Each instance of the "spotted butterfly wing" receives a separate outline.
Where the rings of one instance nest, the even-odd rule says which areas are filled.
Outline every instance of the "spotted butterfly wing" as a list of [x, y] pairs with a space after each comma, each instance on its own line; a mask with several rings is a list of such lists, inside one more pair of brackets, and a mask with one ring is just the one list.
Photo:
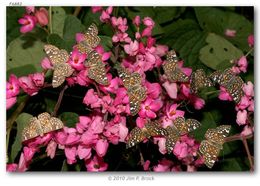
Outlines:
[[241, 77], [235, 75], [230, 68], [225, 70], [223, 71], [225, 72], [216, 71], [211, 74], [210, 77], [214, 83], [215, 82], [216, 82], [221, 86], [225, 87], [228, 93], [232, 96], [233, 100], [237, 103], [239, 103], [244, 93], [243, 92], [242, 88], [244, 83]]
[[190, 89], [191, 87], [191, 92], [196, 94], [201, 88], [207, 87], [211, 87], [213, 84], [211, 80], [207, 76], [204, 70], [202, 69], [197, 69], [196, 71], [192, 73], [191, 80]]
[[27, 126], [23, 129], [22, 136], [22, 141], [25, 141], [34, 138], [38, 136], [42, 136], [46, 133], [57, 130], [63, 128], [64, 125], [63, 125], [62, 121], [57, 118], [53, 117], [51, 117], [49, 113], [45, 112], [40, 114], [39, 113], [38, 118], [34, 117], [29, 120], [28, 126]]
[[163, 68], [164, 72], [167, 78], [172, 82], [188, 82], [189, 78], [186, 74], [182, 72], [180, 68], [179, 68], [177, 63], [178, 61], [178, 59], [175, 52], [173, 51], [169, 51], [167, 55], [167, 62], [161, 66], [163, 66]]
[[138, 73], [134, 73], [130, 74], [126, 69], [118, 65], [116, 68], [117, 68], [119, 76], [122, 79], [124, 87], [127, 89], [127, 93], [129, 97], [130, 111], [131, 115], [135, 115], [139, 112], [140, 108], [141, 102], [146, 99], [146, 88], [142, 87], [141, 84], [141, 75]]
[[98, 29], [97, 27], [93, 22], [84, 34], [84, 39], [76, 45], [76, 48], [82, 53], [87, 53], [87, 54], [91, 52], [96, 47], [97, 47], [100, 42], [100, 38], [98, 36]]
[[67, 77], [71, 76], [74, 71], [72, 67], [68, 64], [66, 63], [69, 59], [69, 55], [66, 50], [61, 49], [61, 50], [56, 47], [57, 46], [49, 45], [45, 45], [44, 48], [46, 53], [52, 64], [54, 69], [52, 83], [53, 88], [59, 87], [65, 81], [66, 77]]
[[109, 84], [108, 79], [106, 75], [106, 72], [105, 65], [102, 61], [101, 57], [96, 51], [92, 51], [88, 56], [88, 59], [85, 64], [88, 68], [89, 66], [88, 72], [88, 76], [89, 78], [94, 80], [98, 83], [102, 85], [107, 85]]
[[227, 137], [230, 131], [231, 126], [229, 125], [222, 125], [214, 129], [208, 129], [206, 133], [205, 132], [205, 137], [206, 139], [201, 142], [199, 149], [200, 154], [203, 156], [205, 165], [209, 168], [212, 168], [217, 159], [218, 155], [220, 151], [223, 147], [223, 145], [225, 137]]
[[126, 148], [130, 148], [136, 145], [144, 140], [144, 139], [156, 136], [162, 136], [167, 135], [167, 131], [163, 128], [160, 126], [158, 122], [148, 122], [142, 129], [138, 127], [136, 127], [130, 131], [129, 137], [126, 144]]
[[173, 149], [176, 143], [182, 135], [183, 135], [195, 130], [201, 126], [201, 123], [198, 121], [194, 119], [187, 119], [186, 122], [184, 117], [178, 117], [174, 120], [173, 125], [174, 126], [168, 126], [166, 129], [168, 133], [168, 135], [166, 138], [166, 148], [168, 153], [170, 153]]

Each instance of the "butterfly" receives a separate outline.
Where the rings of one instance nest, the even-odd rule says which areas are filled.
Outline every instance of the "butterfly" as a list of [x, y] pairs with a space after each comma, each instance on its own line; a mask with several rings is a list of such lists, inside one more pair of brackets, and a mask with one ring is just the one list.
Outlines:
[[213, 86], [213, 85], [212, 81], [208, 78], [204, 70], [202, 69], [197, 69], [196, 71], [192, 73], [191, 78], [191, 85], [190, 83], [191, 92], [196, 94], [201, 88], [205, 87], [209, 87]]
[[209, 168], [212, 168], [215, 162], [220, 151], [223, 147], [223, 145], [225, 137], [227, 137], [230, 131], [231, 127], [230, 125], [222, 125], [214, 129], [208, 129], [205, 135], [206, 140], [203, 140], [200, 145], [199, 149], [199, 153], [201, 154], [204, 159], [204, 161], [205, 165]]
[[167, 135], [167, 131], [163, 128], [160, 125], [157, 121], [150, 121], [142, 128], [136, 127], [130, 131], [129, 137], [127, 141], [126, 146], [127, 149], [132, 147], [143, 141], [144, 139], [156, 136], [165, 136]]
[[82, 53], [89, 53], [94, 50], [93, 49], [97, 47], [101, 40], [98, 36], [98, 30], [97, 26], [93, 23], [92, 23], [84, 34], [84, 38], [83, 41], [79, 42], [76, 46], [77, 49]]
[[141, 85], [142, 78], [140, 74], [135, 72], [136, 73], [131, 73], [129, 72], [124, 68], [119, 65], [116, 66], [116, 67], [118, 71], [119, 77], [122, 79], [124, 87], [127, 89], [127, 93], [129, 97], [130, 107], [130, 111], [131, 115], [135, 115], [139, 112], [141, 103], [143, 101], [146, 99], [146, 88]]
[[106, 75], [106, 72], [105, 65], [102, 61], [101, 55], [96, 52], [97, 51], [93, 51], [88, 54], [88, 59], [85, 63], [85, 67], [86, 65], [89, 69], [88, 70], [88, 76], [89, 78], [94, 80], [98, 83], [102, 85], [107, 85], [109, 84], [108, 79]]
[[59, 119], [55, 117], [51, 117], [49, 113], [45, 112], [40, 114], [39, 113], [38, 117], [32, 117], [29, 121], [29, 122], [28, 126], [25, 127], [22, 132], [22, 140], [23, 142], [30, 139], [34, 138], [38, 136], [42, 136], [46, 133], [57, 130], [63, 128], [63, 122]]
[[183, 135], [195, 130], [196, 129], [201, 126], [201, 123], [198, 121], [194, 119], [187, 119], [186, 122], [184, 117], [177, 117], [173, 122], [173, 126], [168, 126], [166, 129], [167, 133], [166, 140], [165, 146], [166, 144], [166, 149], [169, 155], [171, 153], [176, 143], [182, 135]]
[[239, 103], [244, 93], [243, 92], [243, 85], [244, 83], [241, 77], [234, 74], [231, 68], [227, 68], [229, 69], [224, 70], [224, 72], [216, 71], [211, 74], [210, 77], [214, 83], [218, 83], [221, 86], [225, 87], [225, 88], [230, 95], [232, 96], [233, 100], [237, 103]]
[[71, 76], [74, 71], [72, 67], [67, 63], [66, 63], [69, 59], [69, 55], [67, 51], [63, 49], [59, 50], [56, 46], [50, 45], [49, 44], [44, 46], [44, 49], [48, 57], [52, 64], [54, 69], [52, 83], [53, 88], [59, 87], [65, 80], [67, 76], [68, 77]]
[[164, 65], [163, 63], [163, 69], [166, 76], [171, 82], [186, 82], [190, 79], [189, 78], [185, 73], [184, 74], [178, 66], [178, 59], [176, 54], [174, 50], [172, 50], [167, 53], [166, 60], [167, 61]]

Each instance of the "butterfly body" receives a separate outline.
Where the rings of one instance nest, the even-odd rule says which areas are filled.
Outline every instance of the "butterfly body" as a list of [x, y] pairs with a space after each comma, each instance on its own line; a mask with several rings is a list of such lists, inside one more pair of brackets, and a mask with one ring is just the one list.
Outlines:
[[145, 127], [142, 128], [136, 127], [130, 131], [129, 138], [127, 141], [126, 146], [127, 149], [132, 147], [143, 141], [144, 139], [156, 136], [164, 136], [168, 134], [166, 130], [165, 129], [161, 127], [159, 123], [155, 121], [154, 121], [146, 124]]
[[68, 77], [72, 75], [74, 71], [72, 67], [67, 63], [66, 63], [69, 59], [69, 55], [66, 50], [61, 49], [61, 50], [56, 47], [57, 46], [51, 45], [46, 45], [45, 44], [44, 49], [49, 59], [53, 66], [54, 71], [53, 74], [52, 84], [53, 88], [57, 88], [58, 87], [65, 81], [66, 77]]
[[27, 127], [26, 126], [22, 132], [22, 141], [25, 141], [34, 138], [38, 136], [42, 136], [46, 133], [57, 130], [63, 128], [64, 125], [63, 125], [62, 121], [57, 118], [53, 117], [51, 117], [49, 113], [46, 112], [39, 114], [38, 117], [32, 117], [29, 121], [29, 123]]
[[208, 129], [206, 133], [205, 134], [205, 140], [202, 141], [200, 145], [199, 150], [200, 154], [203, 156], [205, 165], [209, 168], [212, 168], [215, 162], [220, 151], [223, 147], [223, 145], [225, 137], [227, 137], [230, 131], [231, 126], [229, 125], [222, 125], [214, 129]]
[[223, 73], [219, 71], [216, 71], [211, 74], [210, 77], [212, 80], [212, 81], [217, 83], [221, 86], [225, 87], [225, 88], [230, 95], [232, 96], [233, 100], [237, 103], [239, 103], [243, 95], [243, 90], [242, 88], [244, 83], [241, 77], [235, 75], [230, 68], [228, 69], [226, 69]]
[[124, 87], [127, 89], [127, 93], [129, 97], [130, 111], [131, 115], [135, 115], [139, 112], [140, 108], [141, 102], [145, 100], [147, 95], [146, 94], [146, 88], [144, 87], [142, 87], [141, 82], [142, 78], [140, 74], [138, 73], [133, 73], [131, 74], [125, 69], [120, 66], [117, 66], [118, 73], [120, 78], [122, 79]]
[[166, 129], [166, 130], [168, 134], [166, 137], [166, 149], [169, 154], [173, 149], [176, 143], [182, 135], [186, 134], [197, 129], [197, 128], [201, 126], [201, 123], [194, 119], [187, 119], [186, 122], [184, 117], [179, 117], [175, 119], [173, 123], [173, 126], [168, 126]]
[[167, 61], [166, 63], [162, 65], [163, 67], [164, 72], [169, 81], [174, 82], [187, 82], [189, 81], [189, 77], [184, 73], [181, 70], [178, 66], [178, 59], [174, 50], [168, 52], [166, 61]]
[[191, 92], [196, 94], [201, 88], [205, 87], [209, 87], [213, 86], [213, 85], [212, 81], [208, 78], [204, 70], [202, 69], [197, 69], [196, 71], [192, 73], [191, 80]]

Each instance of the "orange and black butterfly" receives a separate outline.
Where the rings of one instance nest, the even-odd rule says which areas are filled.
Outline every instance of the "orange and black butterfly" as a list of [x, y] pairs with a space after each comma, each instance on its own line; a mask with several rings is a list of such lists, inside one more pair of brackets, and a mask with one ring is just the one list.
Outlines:
[[166, 129], [167, 133], [166, 140], [166, 149], [168, 153], [171, 153], [176, 143], [182, 135], [186, 134], [197, 129], [197, 128], [201, 126], [201, 123], [198, 121], [194, 119], [187, 119], [186, 122], [184, 117], [177, 117], [173, 122], [173, 126], [168, 126]]
[[146, 94], [146, 88], [141, 86], [142, 79], [141, 75], [138, 73], [131, 73], [129, 72], [124, 68], [119, 65], [117, 65], [116, 68], [118, 72], [120, 78], [122, 79], [124, 87], [127, 89], [127, 93], [129, 97], [130, 109], [130, 111], [131, 115], [135, 115], [139, 112], [141, 104], [141, 102], [145, 100], [147, 95]]
[[159, 136], [164, 136], [168, 135], [166, 130], [160, 126], [160, 124], [156, 121], [150, 121], [142, 128], [136, 127], [130, 131], [129, 137], [126, 144], [126, 148], [130, 148], [136, 145], [141, 142], [145, 139], [152, 137]]
[[192, 73], [191, 78], [191, 83], [190, 85], [191, 93], [195, 93], [196, 95], [200, 89], [205, 87], [209, 87], [213, 86], [213, 84], [209, 77], [208, 78], [204, 70], [202, 69], [197, 69], [196, 71]]
[[189, 81], [189, 77], [184, 73], [182, 71], [178, 66], [178, 59], [175, 51], [173, 50], [172, 50], [167, 53], [166, 60], [167, 61], [164, 65], [163, 63], [163, 69], [165, 74], [169, 81], [174, 82], [187, 82]]
[[227, 137], [230, 131], [231, 127], [230, 125], [222, 125], [214, 129], [208, 129], [205, 135], [205, 137], [206, 139], [201, 142], [199, 149], [200, 154], [201, 154], [204, 159], [204, 161], [205, 165], [209, 168], [212, 168], [215, 162], [220, 151], [223, 147], [223, 145], [225, 137]]
[[239, 103], [244, 93], [243, 92], [243, 85], [244, 83], [241, 77], [234, 74], [231, 68], [227, 68], [229, 69], [224, 70], [224, 72], [216, 71], [211, 74], [210, 77], [214, 83], [218, 83], [221, 86], [225, 87], [225, 88], [230, 95], [232, 96], [233, 100], [237, 103]]
[[46, 133], [57, 130], [61, 129], [64, 126], [62, 121], [59, 119], [55, 117], [51, 117], [49, 113], [45, 112], [40, 114], [39, 113], [38, 117], [32, 117], [29, 121], [29, 122], [28, 126], [25, 127], [22, 132], [22, 140], [23, 142], [30, 139], [34, 138], [38, 136], [42, 136]]
[[87, 54], [91, 52], [97, 47], [101, 40], [98, 36], [98, 30], [97, 26], [93, 23], [92, 23], [84, 34], [84, 39], [76, 45], [76, 47], [81, 53], [85, 53]]
[[49, 59], [53, 66], [54, 71], [53, 74], [52, 84], [53, 88], [59, 87], [65, 80], [67, 76], [68, 77], [71, 76], [74, 71], [72, 67], [67, 63], [66, 63], [69, 59], [69, 55], [67, 51], [63, 49], [60, 50], [60, 49], [53, 45], [49, 45], [49, 44], [44, 46], [44, 49]]

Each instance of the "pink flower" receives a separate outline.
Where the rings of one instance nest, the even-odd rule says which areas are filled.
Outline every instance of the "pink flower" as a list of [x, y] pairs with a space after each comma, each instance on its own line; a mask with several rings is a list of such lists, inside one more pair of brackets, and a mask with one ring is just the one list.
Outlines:
[[97, 108], [101, 107], [102, 101], [98, 96], [96, 92], [95, 93], [94, 89], [89, 89], [84, 98], [83, 101], [84, 104], [92, 106], [90, 107], [93, 108]]
[[6, 167], [6, 171], [9, 172], [16, 172], [18, 165], [15, 163], [10, 163], [12, 164], [7, 164]]
[[89, 145], [95, 144], [98, 139], [98, 135], [93, 133], [93, 131], [89, 130], [88, 130], [82, 134], [81, 137], [81, 141], [83, 144], [88, 146]]
[[247, 116], [247, 111], [245, 110], [241, 110], [243, 111], [239, 111], [237, 112], [237, 116], [236, 121], [238, 125], [245, 125], [246, 124]]
[[244, 126], [246, 127], [244, 127], [242, 132], [239, 134], [242, 136], [247, 136], [252, 134], [253, 132], [253, 131], [252, 127], [251, 127], [247, 125]]
[[128, 29], [127, 23], [127, 19], [126, 18], [118, 17], [120, 18], [112, 17], [111, 20], [111, 22], [113, 26], [119, 28], [117, 29], [123, 33]]
[[36, 95], [38, 93], [39, 89], [40, 88], [37, 88], [32, 80], [32, 78], [24, 76], [22, 77], [20, 77], [19, 80], [19, 85], [23, 90], [25, 92], [31, 96]]
[[79, 159], [85, 159], [86, 160], [90, 158], [91, 156], [91, 148], [86, 147], [81, 145], [79, 145], [77, 151], [77, 153], [79, 157]]
[[141, 22], [140, 17], [141, 16], [135, 16], [133, 20], [133, 24], [137, 27], [139, 27]]
[[48, 12], [45, 8], [41, 8], [35, 12], [35, 16], [38, 22], [41, 26], [45, 26], [48, 25]]
[[146, 17], [142, 20], [144, 25], [148, 27], [154, 27], [155, 24], [153, 20], [151, 19], [153, 18], [147, 17]]
[[236, 106], [236, 109], [244, 110], [245, 109], [249, 106], [251, 102], [250, 101], [248, 97], [247, 96], [243, 96], [240, 101]]
[[22, 33], [26, 33], [32, 31], [36, 25], [37, 21], [36, 17], [28, 15], [26, 15], [22, 18], [21, 18], [18, 20], [19, 24], [24, 25], [20, 28], [20, 32]]
[[85, 37], [83, 33], [76, 33], [76, 37], [75, 38], [77, 42], [78, 43], [79, 43], [85, 39]]
[[242, 56], [239, 60], [237, 64], [239, 68], [239, 70], [245, 73], [247, 70], [248, 64], [247, 60], [245, 56]]
[[174, 149], [173, 151], [176, 156], [181, 159], [186, 157], [188, 154], [188, 148], [187, 144], [182, 142], [181, 144], [179, 141], [175, 144]]
[[14, 97], [18, 95], [20, 90], [19, 83], [18, 79], [17, 78], [14, 74], [11, 74], [9, 78], [9, 82], [6, 83], [6, 97], [9, 98]]
[[94, 132], [92, 133], [98, 134], [102, 133], [104, 129], [106, 123], [104, 122], [102, 117], [100, 116], [95, 116], [92, 120], [92, 121], [89, 128]]
[[184, 61], [178, 61], [178, 66], [181, 70], [181, 71], [187, 75], [188, 76], [190, 76], [192, 72], [192, 68], [187, 67], [183, 67]]
[[147, 94], [150, 98], [155, 99], [159, 98], [160, 95], [162, 91], [161, 87], [159, 83], [151, 83], [147, 81], [146, 80], [145, 85], [147, 89]]
[[106, 153], [109, 145], [110, 144], [106, 141], [108, 140], [103, 139], [99, 139], [96, 144], [95, 148], [97, 153], [99, 157], [101, 157], [105, 156]]
[[68, 63], [75, 69], [79, 71], [84, 69], [85, 68], [84, 63], [85, 59], [86, 61], [87, 56], [86, 54], [82, 54], [77, 50], [73, 50], [69, 61]]
[[166, 138], [164, 137], [154, 137], [154, 142], [157, 143], [158, 143], [160, 153], [162, 154], [166, 154], [167, 152], [166, 147], [166, 143], [165, 145], [166, 141]]
[[34, 148], [25, 147], [23, 148], [24, 158], [26, 162], [27, 162], [31, 161], [36, 151], [36, 149]]
[[255, 46], [254, 45], [254, 35], [252, 34], [248, 36], [248, 45], [251, 47]]
[[247, 83], [243, 85], [243, 90], [245, 94], [246, 95], [250, 97], [253, 97], [254, 95], [254, 86], [252, 82], [250, 81], [247, 82]]
[[254, 100], [252, 100], [251, 99], [250, 104], [248, 108], [248, 111], [254, 112]]
[[68, 164], [72, 164], [76, 162], [77, 148], [73, 146], [74, 147], [65, 147], [65, 155], [67, 159], [67, 162]]
[[26, 6], [25, 9], [26, 9], [26, 13], [29, 14], [36, 12], [35, 11], [35, 7], [33, 6]]
[[187, 168], [187, 172], [195, 172], [196, 171], [196, 167], [192, 165], [188, 165]]
[[44, 70], [51, 69], [53, 67], [52, 64], [48, 58], [49, 57], [45, 57], [41, 62], [41, 66]]
[[196, 110], [199, 110], [203, 108], [205, 104], [205, 101], [203, 99], [196, 96], [193, 96], [192, 94], [191, 98], [191, 102]]
[[169, 169], [173, 166], [173, 162], [169, 160], [165, 159], [161, 159], [163, 160], [159, 161], [159, 164], [152, 169], [156, 172], [166, 172], [171, 170]]
[[168, 108], [166, 112], [168, 118], [172, 120], [174, 120], [178, 117], [183, 117], [185, 113], [184, 111], [178, 110], [177, 109], [178, 105], [177, 104], [173, 104], [169, 107], [170, 106], [167, 106]]
[[7, 110], [13, 106], [17, 101], [17, 97], [10, 97], [12, 98], [7, 98], [6, 101], [6, 108]]
[[[90, 82], [91, 84], [92, 80], [90, 80], [87, 76], [87, 70], [82, 70], [76, 75], [75, 80], [79, 85], [84, 86], [88, 86]], [[68, 79], [69, 78], [65, 79], [68, 80]]]
[[115, 95], [119, 86], [119, 81], [121, 80], [117, 77], [116, 77], [112, 79], [112, 75], [109, 73], [108, 75], [107, 73], [108, 81], [111, 83], [107, 86], [104, 86], [100, 85], [100, 89], [104, 92], [106, 93], [110, 92], [108, 93], [114, 93]]
[[90, 118], [86, 116], [79, 116], [79, 123], [76, 124], [76, 126], [77, 132], [81, 134], [88, 128], [91, 121], [91, 118]]
[[226, 29], [225, 34], [227, 37], [235, 37], [236, 35], [236, 30]]
[[175, 83], [171, 83], [168, 81], [164, 82], [162, 85], [166, 90], [166, 91], [170, 97], [170, 98], [175, 99], [177, 98], [177, 91], [178, 93], [177, 84]]
[[220, 86], [220, 92], [218, 98], [221, 100], [228, 101], [232, 101], [233, 99], [230, 95], [226, 90], [224, 87]]
[[123, 42], [130, 43], [131, 42], [131, 38], [129, 37], [127, 33], [124, 33], [118, 32], [112, 37], [112, 40], [114, 43], [119, 42]]
[[105, 10], [103, 10], [101, 14], [100, 19], [101, 22], [105, 22], [109, 20], [110, 18], [110, 16], [113, 10], [113, 7], [109, 6], [111, 7], [109, 7]]
[[141, 117], [137, 117], [136, 122], [137, 127], [142, 128], [144, 127], [147, 121], [145, 121], [147, 120]]
[[148, 97], [145, 101], [145, 102], [141, 104], [141, 108], [139, 112], [139, 116], [143, 117], [144, 118], [148, 117], [149, 118], [153, 119], [156, 118], [156, 113], [154, 112], [156, 112], [163, 106], [163, 102], [162, 101], [157, 99], [158, 100], [154, 100]]
[[87, 169], [87, 171], [94, 172], [106, 171], [108, 167], [108, 164], [104, 162], [102, 158], [97, 156], [94, 156], [93, 159], [88, 159], [90, 160], [85, 161], [85, 165]]
[[146, 27], [143, 31], [141, 35], [143, 36], [141, 37], [148, 37], [152, 35], [152, 29], [154, 28], [150, 27]]
[[156, 45], [156, 53], [155, 51], [156, 55], [157, 55], [161, 57], [165, 55], [166, 54], [168, 50], [168, 46], [166, 45]]
[[33, 74], [29, 74], [29, 78], [31, 78], [33, 82], [36, 87], [42, 87], [44, 84], [44, 73], [35, 73]]
[[149, 160], [146, 160], [143, 165], [143, 167], [144, 171], [148, 171], [149, 170], [150, 162]]
[[100, 6], [93, 6], [91, 7], [92, 13], [101, 12], [102, 11], [102, 7]]
[[50, 141], [46, 149], [47, 155], [48, 156], [52, 159], [54, 158], [57, 146], [57, 143], [53, 140], [51, 141]]
[[133, 43], [131, 40], [130, 44], [128, 44], [124, 45], [124, 48], [125, 52], [131, 56], [135, 56], [138, 52], [139, 46], [138, 42], [135, 40]]
[[21, 153], [18, 165], [17, 171], [21, 172], [25, 172], [28, 168], [27, 162], [26, 161], [24, 157], [24, 153]]

